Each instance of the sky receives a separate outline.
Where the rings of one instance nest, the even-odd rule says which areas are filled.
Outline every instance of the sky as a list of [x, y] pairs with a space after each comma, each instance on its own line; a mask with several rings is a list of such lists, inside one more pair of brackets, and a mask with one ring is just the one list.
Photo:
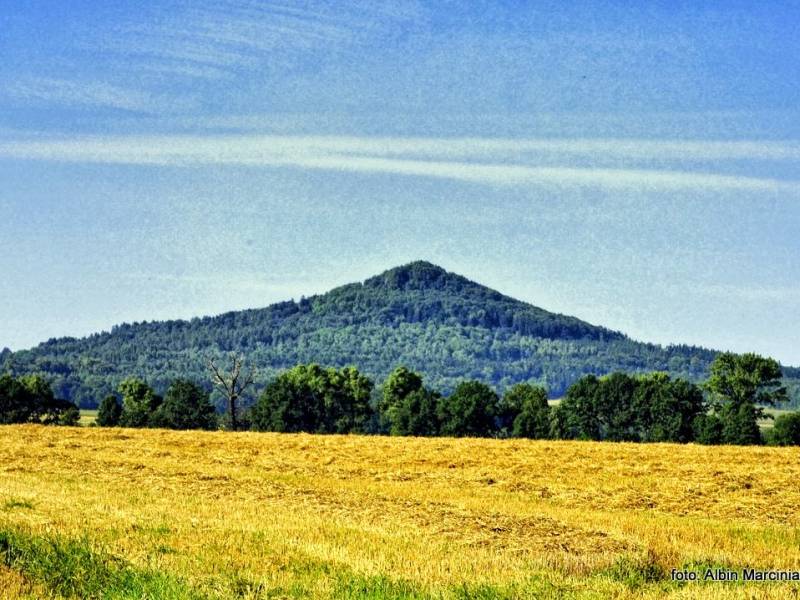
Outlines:
[[771, 356], [788, 365], [800, 365], [800, 5], [796, 2], [487, 2], [471, 1], [311, 2], [235, 0], [134, 2], [74, 0], [34, 0], [0, 5], [0, 345], [21, 350], [53, 337], [87, 335], [119, 323], [214, 314], [319, 293], [414, 260], [427, 260], [522, 300], [660, 344], [681, 343]]

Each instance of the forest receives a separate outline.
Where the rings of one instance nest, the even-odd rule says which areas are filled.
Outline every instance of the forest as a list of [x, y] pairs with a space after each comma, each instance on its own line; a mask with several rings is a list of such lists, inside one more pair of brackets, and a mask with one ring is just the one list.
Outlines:
[[[84, 408], [95, 408], [129, 376], [145, 380], [160, 394], [164, 394], [172, 381], [183, 378], [195, 381], [212, 394], [212, 402], [222, 410], [225, 399], [210, 386], [204, 358], [221, 356], [233, 351], [242, 354], [256, 371], [257, 384], [265, 387], [277, 374], [296, 365], [316, 363], [338, 368], [355, 365], [372, 380], [384, 381], [398, 364], [422, 374], [429, 385], [447, 395], [464, 379], [479, 379], [502, 393], [519, 383], [530, 382], [545, 388], [549, 398], [561, 398], [569, 387], [585, 375], [601, 376], [620, 371], [637, 375], [657, 371], [694, 382], [704, 381], [717, 351], [685, 345], [663, 346], [635, 341], [624, 334], [526, 304], [426, 262], [416, 262], [384, 272], [361, 283], [348, 284], [321, 295], [275, 304], [268, 307], [188, 320], [123, 324], [85, 338], [55, 338], [27, 351], [0, 351], [0, 372], [45, 375], [55, 394]], [[800, 397], [800, 369], [783, 366], [791, 406], [796, 406]]]

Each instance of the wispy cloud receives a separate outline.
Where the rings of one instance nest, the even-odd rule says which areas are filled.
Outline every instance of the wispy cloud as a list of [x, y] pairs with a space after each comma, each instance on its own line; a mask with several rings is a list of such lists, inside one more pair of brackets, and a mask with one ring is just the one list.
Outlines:
[[160, 103], [147, 92], [125, 88], [94, 81], [84, 82], [53, 78], [37, 77], [28, 77], [5, 86], [4, 93], [14, 98], [29, 101], [38, 101], [73, 106], [106, 107], [129, 111], [156, 114], [160, 109]]
[[[199, 85], [206, 81], [217, 86], [223, 81], [234, 79], [248, 83], [256, 79], [267, 80], [278, 70], [295, 67], [311, 53], [318, 51], [334, 54], [354, 52], [358, 44], [390, 30], [402, 20], [413, 18], [414, 10], [382, 10], [350, 1], [307, 6], [276, 2], [251, 2], [247, 0], [221, 0], [217, 2], [169, 0], [147, 6], [112, 25], [87, 22], [71, 31], [72, 44], [64, 48], [64, 57], [58, 70], [28, 71], [22, 66], [0, 92], [1, 97], [58, 107], [101, 107], [153, 115], [191, 112], [198, 107], [193, 98]], [[216, 87], [214, 93], [224, 93], [226, 88]]]
[[[264, 167], [285, 167], [348, 172], [379, 173], [438, 178], [495, 185], [595, 186], [614, 189], [694, 189], [703, 190], [800, 191], [800, 181], [686, 170], [677, 165], [672, 169], [631, 167], [607, 168], [575, 166], [574, 155], [590, 156], [598, 152], [619, 153], [621, 157], [681, 158], [688, 154], [704, 159], [757, 157], [792, 161], [800, 159], [800, 146], [796, 143], [719, 142], [640, 142], [632, 140], [512, 140], [485, 138], [458, 139], [259, 136], [152, 136], [88, 137], [71, 139], [25, 140], [0, 144], [0, 156], [39, 160], [172, 166], [229, 165]], [[561, 163], [553, 165], [542, 160], [543, 155], [561, 156]]]
[[149, 8], [138, 21], [120, 23], [114, 30], [103, 35], [86, 35], [85, 48], [123, 56], [133, 68], [158, 69], [193, 78], [220, 79], [243, 70], [283, 67], [292, 64], [300, 53], [321, 48], [337, 53], [348, 52], [352, 46], [418, 15], [419, 11], [411, 3], [400, 3], [396, 9], [385, 10], [371, 4], [343, 2], [307, 6], [276, 2], [250, 2], [246, 0], [225, 0], [213, 4], [200, 2]]

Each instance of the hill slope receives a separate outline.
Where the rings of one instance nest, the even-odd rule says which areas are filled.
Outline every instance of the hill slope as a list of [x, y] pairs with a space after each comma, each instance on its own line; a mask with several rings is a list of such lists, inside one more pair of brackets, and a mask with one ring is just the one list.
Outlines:
[[275, 304], [265, 308], [225, 313], [217, 316], [174, 321], [122, 324], [106, 332], [79, 339], [72, 338], [52, 339], [30, 350], [0, 354], [0, 369], [12, 367], [15, 372], [42, 371], [53, 380], [56, 393], [89, 408], [128, 376], [141, 376], [161, 390], [176, 376], [208, 381], [203, 357], [232, 350], [244, 353], [264, 382], [279, 370], [307, 361], [334, 366], [355, 365], [379, 382], [399, 363], [424, 373], [427, 383], [448, 392], [460, 378], [479, 378], [501, 389], [519, 381], [536, 380], [547, 386], [552, 396], [560, 396], [570, 384], [584, 373], [662, 370], [693, 379], [703, 378], [715, 352], [691, 346], [666, 347], [633, 341], [622, 333], [595, 326], [573, 317], [555, 314], [506, 296], [426, 262], [417, 262], [387, 271], [364, 282], [342, 286], [322, 295]]

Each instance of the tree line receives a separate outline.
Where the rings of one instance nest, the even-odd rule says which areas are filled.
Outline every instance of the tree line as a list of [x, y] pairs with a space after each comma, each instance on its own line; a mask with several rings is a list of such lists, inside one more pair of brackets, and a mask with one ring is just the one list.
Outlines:
[[[421, 375], [403, 366], [395, 368], [379, 388], [355, 367], [326, 368], [316, 364], [300, 364], [271, 379], [251, 406], [241, 411], [235, 403], [253, 380], [252, 373], [243, 371], [241, 359], [234, 357], [228, 372], [210, 362], [213, 383], [229, 396], [228, 412], [219, 416], [206, 388], [185, 378], [172, 381], [163, 397], [141, 379], [129, 378], [101, 402], [96, 422], [97, 426], [150, 427], [181, 429], [243, 429], [283, 432], [388, 434], [402, 436], [432, 436], [561, 439], [718, 444], [800, 444], [800, 412], [781, 415], [764, 438], [757, 422], [767, 416], [763, 408], [787, 401], [780, 365], [774, 360], [751, 354], [720, 353], [713, 363], [708, 380], [701, 385], [660, 372], [637, 376], [619, 372], [601, 377], [586, 375], [570, 386], [561, 402], [551, 407], [545, 388], [529, 383], [515, 384], [501, 396], [480, 380], [461, 381], [448, 396], [426, 386]], [[10, 377], [0, 377], [0, 422], [77, 423], [77, 410], [72, 404], [56, 400], [41, 376]], [[28, 401], [31, 409], [19, 410]]]

